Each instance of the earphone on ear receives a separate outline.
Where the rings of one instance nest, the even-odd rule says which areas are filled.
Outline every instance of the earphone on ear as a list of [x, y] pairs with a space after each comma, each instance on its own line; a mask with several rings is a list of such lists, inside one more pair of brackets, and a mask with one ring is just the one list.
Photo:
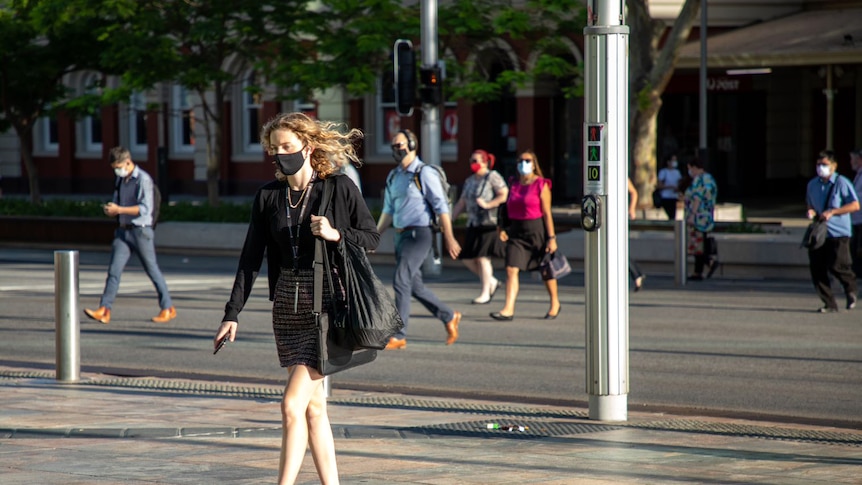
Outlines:
[[406, 129], [398, 130], [402, 134], [407, 138], [407, 147], [409, 151], [415, 151], [416, 145], [415, 137], [411, 131]]

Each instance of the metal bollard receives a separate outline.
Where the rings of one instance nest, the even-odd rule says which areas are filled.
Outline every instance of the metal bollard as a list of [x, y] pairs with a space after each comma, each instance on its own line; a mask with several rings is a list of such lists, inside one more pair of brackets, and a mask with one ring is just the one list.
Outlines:
[[331, 397], [331, 384], [330, 377], [332, 376], [325, 376], [324, 379], [323, 383], [325, 396], [327, 398]]
[[79, 344], [80, 328], [78, 313], [79, 277], [78, 273], [79, 257], [78, 251], [54, 251], [55, 288], [55, 329], [56, 377], [57, 381], [76, 382], [80, 379], [80, 348]]
[[685, 220], [674, 220], [674, 280], [676, 286], [683, 286], [686, 284], [687, 244], [685, 226]]

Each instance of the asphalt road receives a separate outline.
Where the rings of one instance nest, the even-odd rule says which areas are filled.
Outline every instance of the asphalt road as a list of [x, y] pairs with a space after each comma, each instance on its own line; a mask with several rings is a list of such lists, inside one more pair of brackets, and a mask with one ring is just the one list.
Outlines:
[[[827, 316], [813, 312], [819, 305], [810, 282], [720, 278], [676, 288], [670, 275], [648, 275], [645, 291], [630, 294], [630, 376], [629, 407], [768, 417], [862, 427], [862, 309]], [[470, 305], [478, 290], [475, 277], [457, 264], [447, 265], [441, 276], [426, 281], [445, 300], [464, 313], [459, 342], [446, 347], [444, 327], [414, 301], [406, 350], [382, 352], [375, 363], [332, 377], [333, 389], [352, 388], [536, 402], [583, 404], [588, 398], [585, 390], [584, 307], [583, 275], [577, 272], [561, 281], [562, 315], [556, 320], [542, 320], [549, 307], [543, 284], [524, 274], [514, 322], [495, 322], [487, 314], [502, 307], [502, 293], [489, 305]], [[125, 272], [109, 326], [94, 322], [83, 316], [83, 307], [97, 308], [109, 257], [108, 252], [80, 252], [81, 368], [122, 375], [191, 376], [229, 382], [282, 382], [286, 372], [278, 366], [271, 330], [265, 276], [259, 279], [252, 298], [241, 316], [238, 339], [213, 357], [212, 340], [233, 280], [236, 256], [159, 255], [179, 317], [167, 325], [148, 321], [159, 310], [154, 289], [136, 262]], [[0, 364], [53, 369], [55, 361], [55, 340], [53, 251], [40, 249], [0, 247]], [[384, 282], [391, 282], [393, 266], [380, 262], [375, 266]], [[389, 261], [383, 254], [374, 260]]]

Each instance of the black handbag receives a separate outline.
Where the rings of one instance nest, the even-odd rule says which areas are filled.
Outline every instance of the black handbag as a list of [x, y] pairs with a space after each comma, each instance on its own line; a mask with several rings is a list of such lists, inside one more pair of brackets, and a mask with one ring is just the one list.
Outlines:
[[[314, 276], [313, 283], [313, 311], [318, 329], [318, 371], [325, 376], [374, 361], [377, 355], [376, 350], [363, 349], [357, 351], [353, 336], [348, 324], [347, 309], [338, 299], [332, 277], [333, 273], [324, 240], [317, 238], [315, 242]], [[325, 214], [332, 196], [332, 182], [325, 182], [319, 214]], [[331, 297], [329, 308], [323, 309], [323, 286], [324, 270], [327, 274]]]
[[827, 194], [825, 205], [823, 210], [815, 216], [815, 218], [806, 229], [800, 246], [812, 250], [818, 249], [824, 245], [828, 235], [828, 231], [827, 222], [820, 219], [820, 215], [829, 207], [831, 200], [832, 194], [836, 184], [832, 184]]
[[540, 270], [543, 280], [559, 279], [571, 273], [571, 268], [568, 260], [563, 253], [559, 251], [555, 251], [554, 253], [546, 253], [543, 257], [540, 267]]
[[810, 250], [814, 250], [818, 249], [824, 245], [828, 234], [828, 230], [826, 221], [822, 221], [818, 219], [810, 223], [805, 232], [802, 241], [801, 246]]
[[372, 349], [383, 350], [391, 337], [399, 332], [403, 327], [403, 322], [392, 298], [374, 271], [364, 249], [355, 243], [342, 239], [337, 246], [341, 257], [341, 275], [343, 279], [348, 326], [354, 346], [358, 349]]

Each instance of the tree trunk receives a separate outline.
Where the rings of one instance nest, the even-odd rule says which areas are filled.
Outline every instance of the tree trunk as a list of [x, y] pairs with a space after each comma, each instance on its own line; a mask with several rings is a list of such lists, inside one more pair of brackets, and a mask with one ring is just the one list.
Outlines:
[[30, 196], [30, 200], [32, 204], [38, 205], [42, 203], [39, 181], [38, 170], [33, 159], [32, 150], [32, 124], [24, 126], [15, 125], [15, 130], [18, 136], [21, 150], [21, 156], [24, 162], [25, 168], [27, 173]]
[[631, 28], [630, 57], [630, 143], [632, 154], [632, 180], [638, 191], [639, 207], [647, 208], [652, 206], [652, 195], [655, 189], [657, 178], [656, 144], [657, 140], [657, 117], [662, 104], [661, 96], [673, 74], [680, 50], [688, 38], [694, 20], [699, 10], [701, 0], [686, 0], [661, 49], [656, 48], [666, 28], [663, 22], [652, 19], [649, 15], [648, 0], [627, 0], [629, 24]]

